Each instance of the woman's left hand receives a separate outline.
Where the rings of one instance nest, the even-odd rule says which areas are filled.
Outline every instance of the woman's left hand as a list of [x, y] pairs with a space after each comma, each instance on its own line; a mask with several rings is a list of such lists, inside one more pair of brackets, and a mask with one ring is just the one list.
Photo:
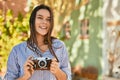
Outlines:
[[54, 74], [57, 79], [58, 80], [67, 80], [67, 77], [65, 73], [59, 68], [59, 64], [55, 58], [53, 58], [52, 61], [50, 68], [50, 72]]
[[60, 69], [59, 66], [59, 64], [55, 58], [53, 58], [51, 64], [50, 69], [51, 73], [55, 74], [54, 75], [58, 73]]

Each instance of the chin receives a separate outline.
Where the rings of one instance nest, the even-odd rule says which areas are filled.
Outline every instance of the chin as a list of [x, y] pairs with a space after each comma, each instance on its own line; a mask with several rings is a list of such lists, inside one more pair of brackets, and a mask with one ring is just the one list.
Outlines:
[[44, 36], [48, 33], [46, 33], [42, 32], [44, 33], [39, 33], [39, 35]]

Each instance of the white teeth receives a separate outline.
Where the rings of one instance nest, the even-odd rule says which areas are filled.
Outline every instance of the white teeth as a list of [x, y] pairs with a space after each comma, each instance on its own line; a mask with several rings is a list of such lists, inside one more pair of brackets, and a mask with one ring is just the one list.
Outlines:
[[47, 27], [39, 27], [42, 29], [47, 29]]

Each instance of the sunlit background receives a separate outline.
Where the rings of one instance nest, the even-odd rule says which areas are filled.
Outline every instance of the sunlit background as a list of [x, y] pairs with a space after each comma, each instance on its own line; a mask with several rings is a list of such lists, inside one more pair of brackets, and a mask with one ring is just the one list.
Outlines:
[[[71, 65], [72, 73], [73, 80], [89, 79], [92, 80], [103, 80], [103, 76], [108, 74], [109, 72], [109, 61], [108, 54], [109, 56], [109, 51], [113, 51], [115, 39], [117, 35], [117, 32], [120, 31], [119, 26], [120, 28], [120, 0], [0, 0], [0, 76], [2, 79], [6, 71], [6, 64], [8, 57], [9, 54], [14, 45], [15, 45], [25, 40], [29, 37], [29, 26], [28, 21], [29, 23], [29, 17], [32, 10], [36, 5], [41, 4], [45, 4], [49, 6], [53, 9], [55, 22], [54, 23], [54, 29], [52, 35], [64, 41], [67, 47], [68, 52]], [[108, 80], [110, 79], [106, 79], [104, 80]]]

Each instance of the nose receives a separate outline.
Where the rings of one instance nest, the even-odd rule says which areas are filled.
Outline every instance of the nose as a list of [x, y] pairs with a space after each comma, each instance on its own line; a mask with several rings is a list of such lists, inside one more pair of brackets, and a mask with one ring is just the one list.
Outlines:
[[41, 21], [46, 24], [48, 22], [46, 21], [48, 20], [44, 19]]

